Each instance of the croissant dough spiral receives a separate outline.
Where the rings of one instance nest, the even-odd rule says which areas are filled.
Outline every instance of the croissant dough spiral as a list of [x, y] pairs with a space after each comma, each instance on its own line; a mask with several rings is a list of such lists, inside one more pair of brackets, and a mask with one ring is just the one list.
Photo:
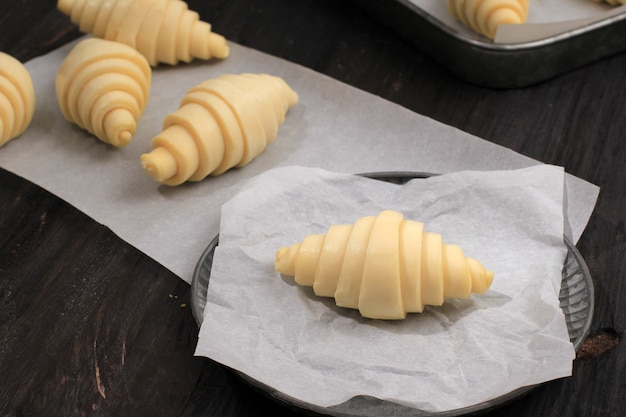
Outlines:
[[498, 25], [503, 24], [518, 24], [526, 22], [528, 16], [529, 0], [447, 0], [447, 6], [449, 11], [454, 18], [461, 21], [464, 25], [485, 36], [491, 39], [495, 38]]
[[141, 155], [141, 163], [145, 171], [157, 181], [169, 185], [178, 185], [186, 181], [199, 181], [210, 175], [218, 175], [233, 167], [242, 167], [260, 154], [276, 137], [278, 128], [284, 121], [286, 112], [298, 102], [298, 96], [282, 78], [265, 74], [244, 74], [225, 74], [202, 82], [188, 90], [181, 102], [178, 110], [168, 115], [163, 124], [163, 131], [152, 140], [152, 152]]
[[491, 285], [494, 274], [475, 259], [465, 257], [460, 247], [443, 243], [441, 235], [424, 231], [422, 223], [404, 218], [401, 213], [387, 209], [376, 216], [361, 217], [352, 225], [331, 225], [326, 234], [307, 235], [304, 240], [289, 247], [282, 247], [276, 252], [275, 269], [281, 274], [294, 276], [297, 284], [312, 287], [317, 296], [334, 297], [337, 306], [358, 309], [362, 316], [375, 319], [404, 319], [409, 312], [422, 312], [426, 305], [441, 306], [447, 298], [467, 298], [473, 293], [484, 293]]
[[213, 32], [210, 24], [199, 19], [198, 13], [188, 9], [188, 4], [180, 0], [58, 0], [57, 6], [59, 10], [70, 17], [72, 22], [78, 25], [80, 31], [92, 34], [96, 37], [123, 43], [133, 47], [146, 57], [151, 66], [156, 66], [159, 62], [176, 65], [179, 61], [188, 62], [195, 58], [207, 60], [213, 57], [226, 58], [230, 53], [224, 37]]
[[88, 38], [78, 43], [65, 58], [58, 70], [55, 85], [58, 104], [66, 119], [93, 134], [102, 141], [118, 147], [127, 145], [135, 134], [137, 124], [145, 109], [148, 100], [151, 80], [151, 68], [146, 59], [134, 49], [124, 44], [97, 38]]
[[35, 109], [36, 99], [32, 79], [29, 72], [23, 64], [11, 55], [0, 52], [0, 147], [9, 141], [19, 136], [27, 129], [31, 122]]

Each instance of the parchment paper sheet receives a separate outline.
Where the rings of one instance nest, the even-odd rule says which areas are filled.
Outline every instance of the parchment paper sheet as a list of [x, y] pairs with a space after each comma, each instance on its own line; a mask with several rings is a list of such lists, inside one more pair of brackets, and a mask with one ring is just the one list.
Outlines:
[[[558, 298], [563, 264], [567, 250], [563, 242], [563, 191], [564, 177], [562, 168], [544, 165], [518, 170], [483, 172], [459, 172], [432, 178], [414, 180], [403, 186], [313, 168], [287, 167], [270, 170], [247, 183], [236, 196], [223, 206], [219, 246], [215, 252], [197, 354], [207, 356], [234, 368], [290, 396], [314, 405], [329, 406], [344, 402], [355, 395], [368, 395], [429, 411], [444, 411], [472, 405], [506, 394], [516, 388], [570, 375], [574, 353]], [[455, 300], [400, 321], [364, 320], [356, 310], [337, 308], [331, 298], [321, 298], [273, 270], [276, 249], [300, 241], [310, 233], [324, 233], [331, 224], [352, 223], [360, 216], [376, 214], [385, 209], [399, 210], [408, 218], [425, 222], [425, 230], [442, 234], [444, 243], [455, 243], [496, 274], [490, 291], [466, 300]]]
[[[506, 43], [529, 42], [538, 40], [564, 33], [593, 23], [626, 12], [626, 6], [615, 7], [603, 2], [597, 3], [592, 0], [531, 0], [527, 22], [519, 25], [500, 25], [494, 43]], [[477, 34], [473, 31], [454, 19], [447, 10], [447, 2], [443, 0], [407, 0], [411, 3], [420, 8], [447, 25], [473, 38]]]
[[[308, 166], [349, 173], [394, 170], [409, 170], [442, 173], [471, 169], [478, 170], [512, 169], [535, 165], [539, 162], [427, 118], [387, 101], [290, 62], [230, 42], [231, 54], [227, 59], [173, 67], [161, 66], [154, 70], [149, 101], [132, 143], [123, 149], [113, 149], [64, 119], [57, 105], [53, 81], [59, 66], [75, 42], [26, 63], [34, 81], [37, 100], [35, 118], [26, 132], [0, 149], [0, 166], [41, 186], [84, 212], [188, 282], [192, 279], [193, 270], [204, 248], [218, 232], [221, 205], [235, 194], [242, 181], [275, 167], [290, 165]], [[140, 154], [150, 151], [150, 139], [160, 132], [163, 120], [167, 114], [176, 110], [185, 92], [197, 83], [221, 73], [262, 72], [283, 77], [300, 96], [300, 103], [289, 111], [275, 141], [258, 157], [247, 166], [201, 182], [174, 187], [160, 186], [142, 171], [139, 160]], [[567, 176], [567, 214], [573, 242], [577, 240], [587, 224], [598, 195], [598, 187], [572, 176]]]

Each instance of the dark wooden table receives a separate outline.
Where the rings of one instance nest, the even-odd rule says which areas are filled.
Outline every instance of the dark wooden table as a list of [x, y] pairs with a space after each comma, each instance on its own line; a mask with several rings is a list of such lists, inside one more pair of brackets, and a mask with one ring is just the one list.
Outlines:
[[[281, 405], [249, 385], [236, 374], [209, 359], [193, 357], [198, 331], [189, 306], [190, 287], [176, 276], [73, 207], [35, 185], [0, 168], [0, 416], [216, 416], [299, 415], [303, 412]], [[486, 416], [619, 416], [626, 411], [626, 344], [621, 340], [626, 324], [626, 53], [615, 55], [534, 86], [509, 90], [484, 89], [461, 80], [383, 25], [347, 1], [234, 0], [190, 1], [189, 5], [228, 39], [316, 70], [442, 122], [510, 148], [542, 162], [564, 166], [568, 172], [602, 187], [596, 210], [578, 246], [591, 271], [595, 286], [595, 310], [591, 334], [575, 361], [572, 377], [546, 383], [523, 397], [488, 412]], [[0, 14], [0, 49], [25, 62], [81, 35], [51, 0], [8, 1]]]

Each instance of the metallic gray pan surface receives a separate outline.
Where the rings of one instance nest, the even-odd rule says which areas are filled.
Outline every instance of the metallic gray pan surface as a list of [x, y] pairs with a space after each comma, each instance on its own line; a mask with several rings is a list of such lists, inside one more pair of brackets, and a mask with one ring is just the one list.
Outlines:
[[[445, 412], [431, 413], [371, 397], [362, 396], [353, 398], [342, 404], [327, 408], [312, 405], [286, 395], [242, 373], [237, 373], [244, 379], [260, 391], [288, 407], [292, 407], [302, 411], [338, 417], [371, 417], [384, 416], [413, 417], [448, 417], [475, 414], [482, 411], [502, 405], [527, 393], [536, 386], [522, 387], [496, 399], [460, 409]], [[559, 297], [560, 306], [564, 313], [571, 341], [576, 351], [589, 332], [594, 310], [594, 289], [592, 279], [585, 261], [572, 243], [565, 239], [568, 251], [563, 267], [561, 289]], [[206, 303], [214, 252], [220, 240], [217, 235], [209, 244], [201, 256], [196, 266], [192, 280], [190, 301], [193, 315], [199, 326], [202, 322]], [[380, 172], [376, 173], [361, 174], [366, 177], [398, 184], [402, 184], [414, 178], [424, 178], [433, 174], [404, 172]]]
[[474, 84], [496, 88], [516, 88], [528, 86], [549, 79], [598, 60], [626, 50], [626, 13], [618, 14], [592, 24], [551, 37], [537, 41], [511, 44], [496, 44], [481, 36], [470, 37], [444, 24], [407, 0], [350, 0], [353, 4], [365, 10], [405, 38], [457, 76]]

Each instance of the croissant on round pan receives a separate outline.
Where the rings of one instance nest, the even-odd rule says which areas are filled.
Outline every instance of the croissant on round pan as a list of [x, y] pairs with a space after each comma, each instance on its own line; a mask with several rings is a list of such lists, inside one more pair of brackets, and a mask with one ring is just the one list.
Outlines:
[[526, 22], [528, 16], [529, 0], [447, 0], [447, 7], [452, 16], [474, 31], [483, 35], [491, 39], [495, 38], [497, 29], [500, 24], [518, 24]]
[[31, 123], [35, 108], [35, 94], [32, 79], [29, 72], [23, 64], [11, 55], [0, 52], [0, 146], [17, 137], [23, 133]]
[[88, 38], [78, 43], [65, 58], [58, 70], [55, 83], [58, 104], [66, 119], [91, 133], [104, 142], [119, 147], [127, 145], [134, 135], [138, 122], [144, 111], [148, 100], [151, 80], [151, 68], [145, 58], [134, 49], [122, 43], [95, 38]]
[[72, 22], [79, 25], [79, 30], [85, 33], [90, 33], [95, 37], [124, 43], [134, 48], [146, 57], [151, 66], [156, 66], [159, 62], [175, 65], [180, 61], [189, 62], [195, 58], [207, 60], [213, 57], [226, 58], [230, 51], [224, 37], [213, 32], [210, 24], [199, 19], [199, 13], [188, 9], [187, 3], [181, 0], [58, 0], [57, 8], [70, 17]]
[[314, 234], [306, 236], [304, 240], [289, 247], [282, 247], [276, 252], [275, 269], [281, 274], [294, 276], [296, 283], [303, 286], [312, 286], [316, 296], [334, 297], [337, 306], [359, 310], [362, 316], [374, 319], [404, 319], [408, 313], [421, 313], [426, 305], [441, 306], [447, 298], [467, 298], [473, 293], [484, 293], [492, 284], [494, 273], [485, 269], [479, 261], [466, 257], [458, 245], [443, 244], [441, 235], [425, 231], [423, 223], [403, 218], [402, 213], [386, 209], [375, 216], [360, 217], [354, 224], [331, 225], [325, 234]]

